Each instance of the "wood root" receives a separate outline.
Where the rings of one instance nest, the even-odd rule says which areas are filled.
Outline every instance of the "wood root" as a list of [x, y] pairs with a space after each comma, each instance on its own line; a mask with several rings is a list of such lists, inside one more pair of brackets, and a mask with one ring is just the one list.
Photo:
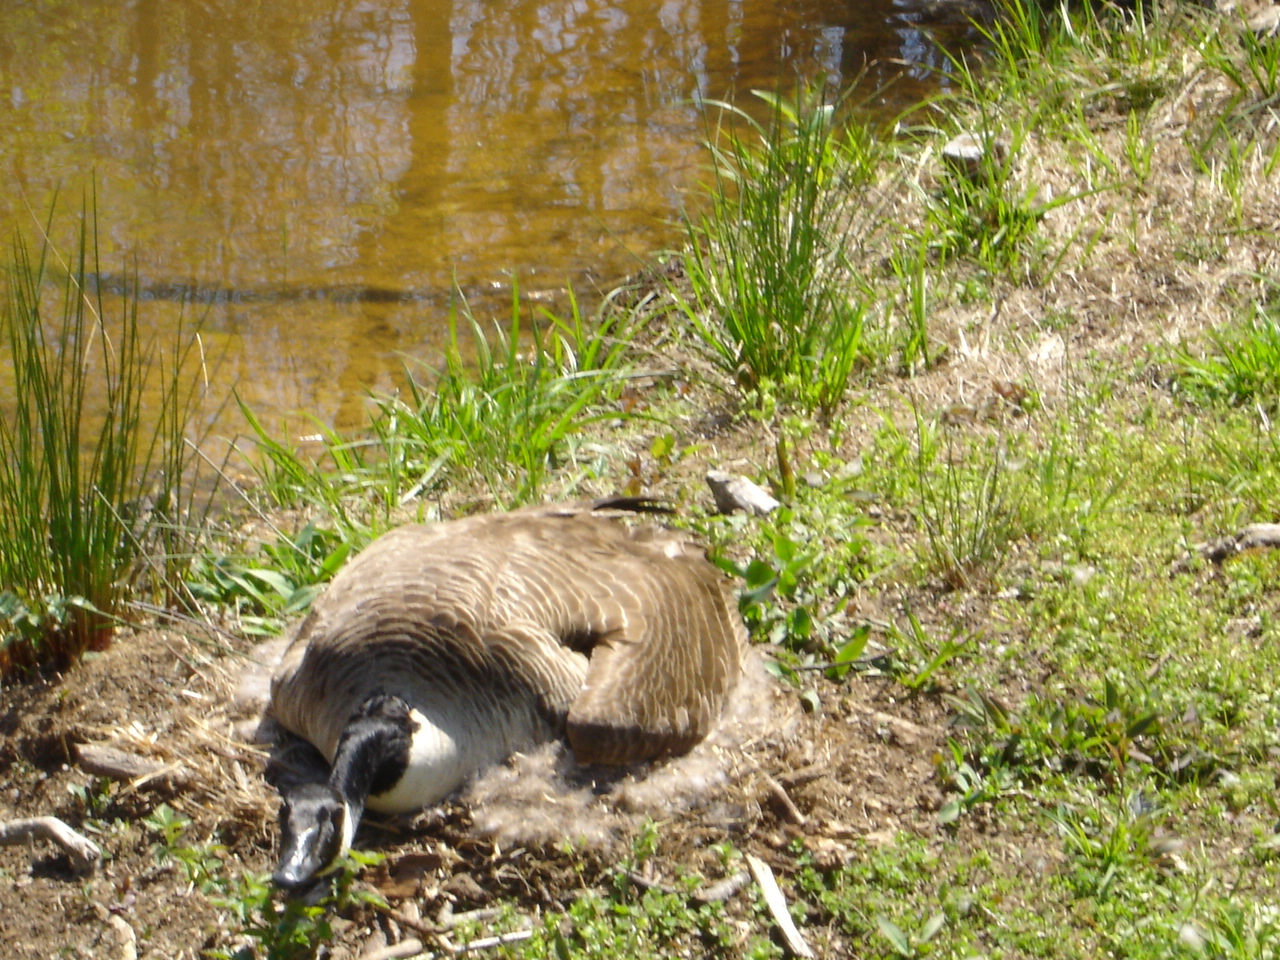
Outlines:
[[161, 762], [133, 754], [105, 744], [97, 743], [86, 743], [75, 746], [77, 764], [88, 773], [118, 781], [127, 781], [138, 787], [154, 781], [160, 781], [175, 789], [185, 786], [191, 779], [190, 771], [178, 764]]

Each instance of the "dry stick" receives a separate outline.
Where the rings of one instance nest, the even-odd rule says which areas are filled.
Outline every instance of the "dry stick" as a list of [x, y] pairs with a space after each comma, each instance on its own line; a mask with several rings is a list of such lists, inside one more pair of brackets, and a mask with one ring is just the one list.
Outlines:
[[421, 953], [423, 949], [423, 943], [415, 938], [408, 938], [396, 944], [375, 949], [361, 955], [361, 960], [401, 960]]
[[454, 947], [444, 936], [440, 937], [443, 948], [452, 955], [456, 955], [522, 941], [531, 938], [534, 932], [530, 929], [511, 932], [474, 940]]
[[746, 859], [752, 875], [762, 891], [768, 908], [783, 937], [787, 951], [793, 956], [804, 958], [812, 958], [814, 954], [795, 925], [789, 913], [785, 898], [777, 884], [770, 867], [762, 860], [751, 854], [747, 854]]
[[500, 908], [482, 908], [459, 914], [449, 912], [443, 912], [436, 923], [413, 918], [399, 911], [389, 911], [386, 915], [394, 922], [425, 936], [436, 937], [453, 929], [464, 922], [479, 922], [495, 918], [502, 912]]
[[102, 858], [97, 845], [55, 817], [48, 816], [0, 823], [0, 846], [32, 842], [37, 839], [46, 839], [60, 846], [71, 857], [73, 868], [77, 874], [87, 874], [93, 871]]
[[655, 890], [665, 895], [677, 895], [677, 890], [673, 887], [650, 877], [646, 877], [637, 871], [627, 871], [626, 876], [629, 882], [644, 890]]
[[739, 871], [712, 885], [696, 891], [693, 895], [694, 901], [706, 904], [727, 900], [750, 881], [750, 874], [745, 871]]
[[747, 762], [752, 769], [761, 777], [770, 795], [782, 809], [783, 818], [798, 826], [803, 826], [807, 821], [805, 816], [797, 807], [781, 784], [755, 761], [748, 757]]
[[1173, 652], [1167, 652], [1160, 657], [1147, 672], [1146, 677], [1147, 682], [1151, 682], [1155, 680], [1165, 665], [1173, 658]]
[[827, 758], [800, 768], [779, 773], [776, 779], [785, 788], [793, 788], [807, 784], [821, 778], [831, 772], [832, 764]]
[[473, 922], [477, 923], [497, 918], [503, 911], [501, 907], [482, 907], [460, 913], [454, 913], [451, 902], [447, 901], [437, 917], [437, 932], [444, 932], [455, 928], [462, 923]]
[[397, 924], [425, 936], [434, 936], [441, 932], [442, 928], [438, 925], [410, 917], [402, 912], [392, 910], [386, 912], [386, 916]]
[[695, 903], [706, 904], [727, 900], [749, 881], [750, 877], [746, 871], [739, 871], [710, 886], [689, 892], [680, 890], [675, 887], [645, 876], [635, 871], [629, 871], [626, 875], [630, 882], [644, 890], [655, 890], [665, 895], [673, 896], [686, 895]]

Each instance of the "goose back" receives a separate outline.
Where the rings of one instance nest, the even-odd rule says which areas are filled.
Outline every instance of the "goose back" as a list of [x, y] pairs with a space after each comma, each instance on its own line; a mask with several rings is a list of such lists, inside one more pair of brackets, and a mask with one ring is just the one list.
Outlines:
[[581, 762], [623, 764], [685, 751], [709, 732], [739, 675], [746, 635], [726, 580], [695, 544], [655, 526], [628, 527], [589, 503], [536, 508], [391, 530], [341, 570], [300, 627], [272, 681], [272, 711], [283, 726], [313, 743], [332, 760], [342, 728], [361, 703], [378, 692], [400, 696], [434, 728], [450, 771], [433, 790], [442, 795], [479, 767], [531, 744], [565, 734]]

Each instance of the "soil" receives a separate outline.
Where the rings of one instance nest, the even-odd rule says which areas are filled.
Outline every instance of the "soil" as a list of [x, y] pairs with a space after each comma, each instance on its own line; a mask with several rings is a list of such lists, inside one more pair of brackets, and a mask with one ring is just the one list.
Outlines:
[[[68, 855], [47, 842], [0, 849], [0, 939], [15, 957], [131, 957], [184, 958], [236, 947], [239, 933], [174, 864], [157, 862], [157, 834], [142, 822], [164, 803], [191, 819], [185, 842], [223, 844], [228, 871], [269, 871], [273, 865], [277, 797], [264, 778], [268, 751], [253, 741], [256, 712], [235, 697], [248, 646], [232, 649], [199, 635], [154, 629], [129, 634], [67, 675], [6, 688], [0, 722], [0, 820], [55, 815], [100, 845], [104, 862], [89, 876], [76, 876]], [[712, 845], [727, 840], [784, 874], [795, 857], [776, 855], [799, 841], [832, 868], [853, 855], [859, 839], [888, 843], [899, 829], [930, 835], [943, 800], [932, 760], [944, 740], [942, 708], [930, 699], [894, 700], [902, 686], [861, 676], [840, 687], [825, 685], [821, 709], [811, 714], [762, 673], [744, 713], [771, 717], [765, 734], [717, 747], [724, 775], [661, 824], [658, 854], [649, 861], [653, 883], [668, 883], [696, 871], [712, 885], [726, 873]], [[399, 916], [435, 918], [443, 911], [467, 911], [502, 899], [529, 917], [565, 909], [586, 885], [604, 886], [630, 845], [637, 821], [598, 813], [605, 830], [582, 847], [549, 836], [520, 838], [491, 824], [502, 820], [501, 799], [474, 788], [469, 796], [412, 818], [364, 823], [356, 846], [385, 853], [385, 864], [366, 870], [360, 882], [378, 890]], [[101, 742], [169, 767], [144, 782], [110, 783], [84, 771], [77, 763], [77, 747]], [[337, 920], [331, 956], [360, 956], [368, 945], [398, 938], [401, 925], [371, 907]], [[743, 938], [768, 934], [741, 890], [726, 902]], [[816, 924], [805, 931], [814, 947], [837, 948], [840, 934]]]

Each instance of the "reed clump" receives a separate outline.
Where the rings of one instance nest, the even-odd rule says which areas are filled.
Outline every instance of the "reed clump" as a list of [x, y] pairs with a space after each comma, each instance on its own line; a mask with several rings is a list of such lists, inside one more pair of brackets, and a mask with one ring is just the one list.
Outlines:
[[192, 488], [188, 483], [194, 450], [185, 437], [196, 399], [196, 380], [186, 377], [197, 341], [193, 334], [164, 356], [140, 329], [137, 296], [127, 291], [115, 303], [108, 303], [96, 288], [98, 255], [93, 213], [81, 215], [70, 263], [49, 240], [52, 215], [36, 245], [18, 234], [11, 242], [0, 295], [0, 350], [7, 354], [9, 372], [0, 383], [0, 650], [0, 676], [40, 668], [65, 669], [89, 651], [103, 650], [127, 614], [128, 601], [143, 594], [168, 600], [182, 590], [182, 578], [200, 522], [190, 518]]

